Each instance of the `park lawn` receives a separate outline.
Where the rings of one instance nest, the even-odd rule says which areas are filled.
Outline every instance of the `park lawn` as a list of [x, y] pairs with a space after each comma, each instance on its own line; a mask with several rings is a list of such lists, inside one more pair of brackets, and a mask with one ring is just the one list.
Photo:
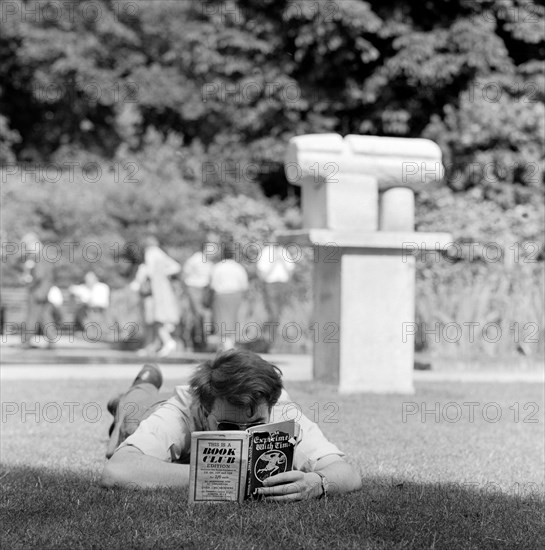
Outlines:
[[104, 405], [110, 395], [125, 388], [122, 381], [8, 381], [2, 385], [1, 543], [3, 548], [265, 548], [529, 548], [545, 547], [543, 482], [544, 452], [544, 412], [543, 387], [531, 384], [487, 384], [419, 383], [415, 396], [339, 396], [333, 388], [314, 382], [288, 384], [291, 399], [344, 451], [363, 476], [363, 491], [324, 500], [288, 504], [254, 503], [188, 507], [186, 491], [160, 491], [103, 490], [98, 485], [110, 417]]

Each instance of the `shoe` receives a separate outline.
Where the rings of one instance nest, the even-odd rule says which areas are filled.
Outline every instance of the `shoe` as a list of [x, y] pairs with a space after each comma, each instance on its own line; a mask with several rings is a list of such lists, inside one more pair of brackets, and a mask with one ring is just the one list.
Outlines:
[[119, 394], [119, 395], [112, 398], [108, 401], [107, 405], [107, 409], [110, 414], [115, 417], [120, 400], [123, 394]]
[[176, 344], [175, 340], [171, 340], [165, 344], [159, 351], [156, 356], [163, 358], [163, 357], [167, 357], [171, 353], [176, 350]]
[[136, 377], [132, 384], [134, 386], [143, 383], [152, 383], [158, 390], [161, 387], [163, 380], [162, 374], [159, 368], [156, 364], [148, 364], [150, 363], [144, 365]]

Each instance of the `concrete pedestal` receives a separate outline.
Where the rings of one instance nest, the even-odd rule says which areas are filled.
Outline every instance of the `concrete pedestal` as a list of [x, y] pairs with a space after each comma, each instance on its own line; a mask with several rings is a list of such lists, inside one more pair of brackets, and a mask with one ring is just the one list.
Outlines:
[[[316, 246], [313, 280], [314, 309], [310, 327], [314, 336], [313, 369], [315, 379], [337, 385], [340, 393], [392, 393], [413, 394], [414, 336], [404, 334], [404, 328], [415, 322], [415, 260], [410, 248], [406, 250], [403, 245], [414, 240], [414, 233], [377, 232], [356, 236], [346, 233], [322, 230], [284, 232], [276, 237], [285, 245]], [[429, 249], [442, 247], [451, 240], [447, 233], [427, 234], [418, 234], [420, 245]]]
[[302, 186], [303, 231], [278, 234], [280, 243], [315, 247], [314, 282], [314, 314], [310, 324], [314, 339], [314, 378], [336, 384], [340, 392], [413, 393], [414, 337], [404, 335], [415, 318], [415, 262], [412, 252], [441, 248], [451, 241], [448, 234], [423, 234], [414, 231], [415, 189], [442, 178], [441, 150], [430, 140], [348, 135], [344, 138], [336, 134], [294, 136], [288, 145], [285, 162], [286, 176], [291, 183]]
[[403, 339], [403, 324], [414, 322], [414, 289], [415, 285], [414, 268], [414, 257], [410, 256], [402, 260], [401, 251], [389, 251], [379, 250], [371, 252], [355, 248], [344, 250], [342, 255], [340, 299], [341, 305], [340, 326], [339, 389], [340, 393], [363, 392], [386, 393], [413, 393], [412, 371], [414, 364], [414, 336]]

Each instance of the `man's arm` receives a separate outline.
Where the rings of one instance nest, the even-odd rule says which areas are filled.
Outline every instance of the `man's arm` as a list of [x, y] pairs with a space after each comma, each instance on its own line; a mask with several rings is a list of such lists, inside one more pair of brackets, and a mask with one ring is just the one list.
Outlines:
[[257, 490], [269, 500], [286, 501], [302, 500], [315, 498], [319, 498], [322, 494], [322, 477], [315, 472], [320, 471], [326, 478], [327, 494], [335, 494], [344, 493], [360, 489], [362, 485], [361, 478], [354, 468], [337, 455], [328, 455], [317, 461], [314, 471], [310, 472], [304, 472], [295, 470], [272, 476], [263, 482], [265, 487]]
[[146, 489], [166, 487], [171, 488], [186, 488], [189, 483], [189, 465], [166, 462], [154, 457], [145, 455], [134, 447], [127, 446], [118, 449], [104, 467], [100, 482], [103, 487], [113, 487], [142, 488]]
[[360, 474], [349, 464], [343, 459], [337, 455], [329, 455], [319, 460], [314, 471], [318, 471], [325, 475], [327, 483], [327, 490], [328, 494], [345, 493], [361, 489], [362, 483]]

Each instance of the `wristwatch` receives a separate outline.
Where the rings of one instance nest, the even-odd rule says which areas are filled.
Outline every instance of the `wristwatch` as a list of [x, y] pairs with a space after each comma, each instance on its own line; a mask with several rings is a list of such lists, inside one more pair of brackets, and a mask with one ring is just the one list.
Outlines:
[[322, 473], [322, 472], [318, 471], [313, 472], [320, 476], [321, 480], [321, 487], [322, 491], [318, 499], [323, 499], [321, 498], [327, 497], [327, 484], [328, 484], [326, 476]]

